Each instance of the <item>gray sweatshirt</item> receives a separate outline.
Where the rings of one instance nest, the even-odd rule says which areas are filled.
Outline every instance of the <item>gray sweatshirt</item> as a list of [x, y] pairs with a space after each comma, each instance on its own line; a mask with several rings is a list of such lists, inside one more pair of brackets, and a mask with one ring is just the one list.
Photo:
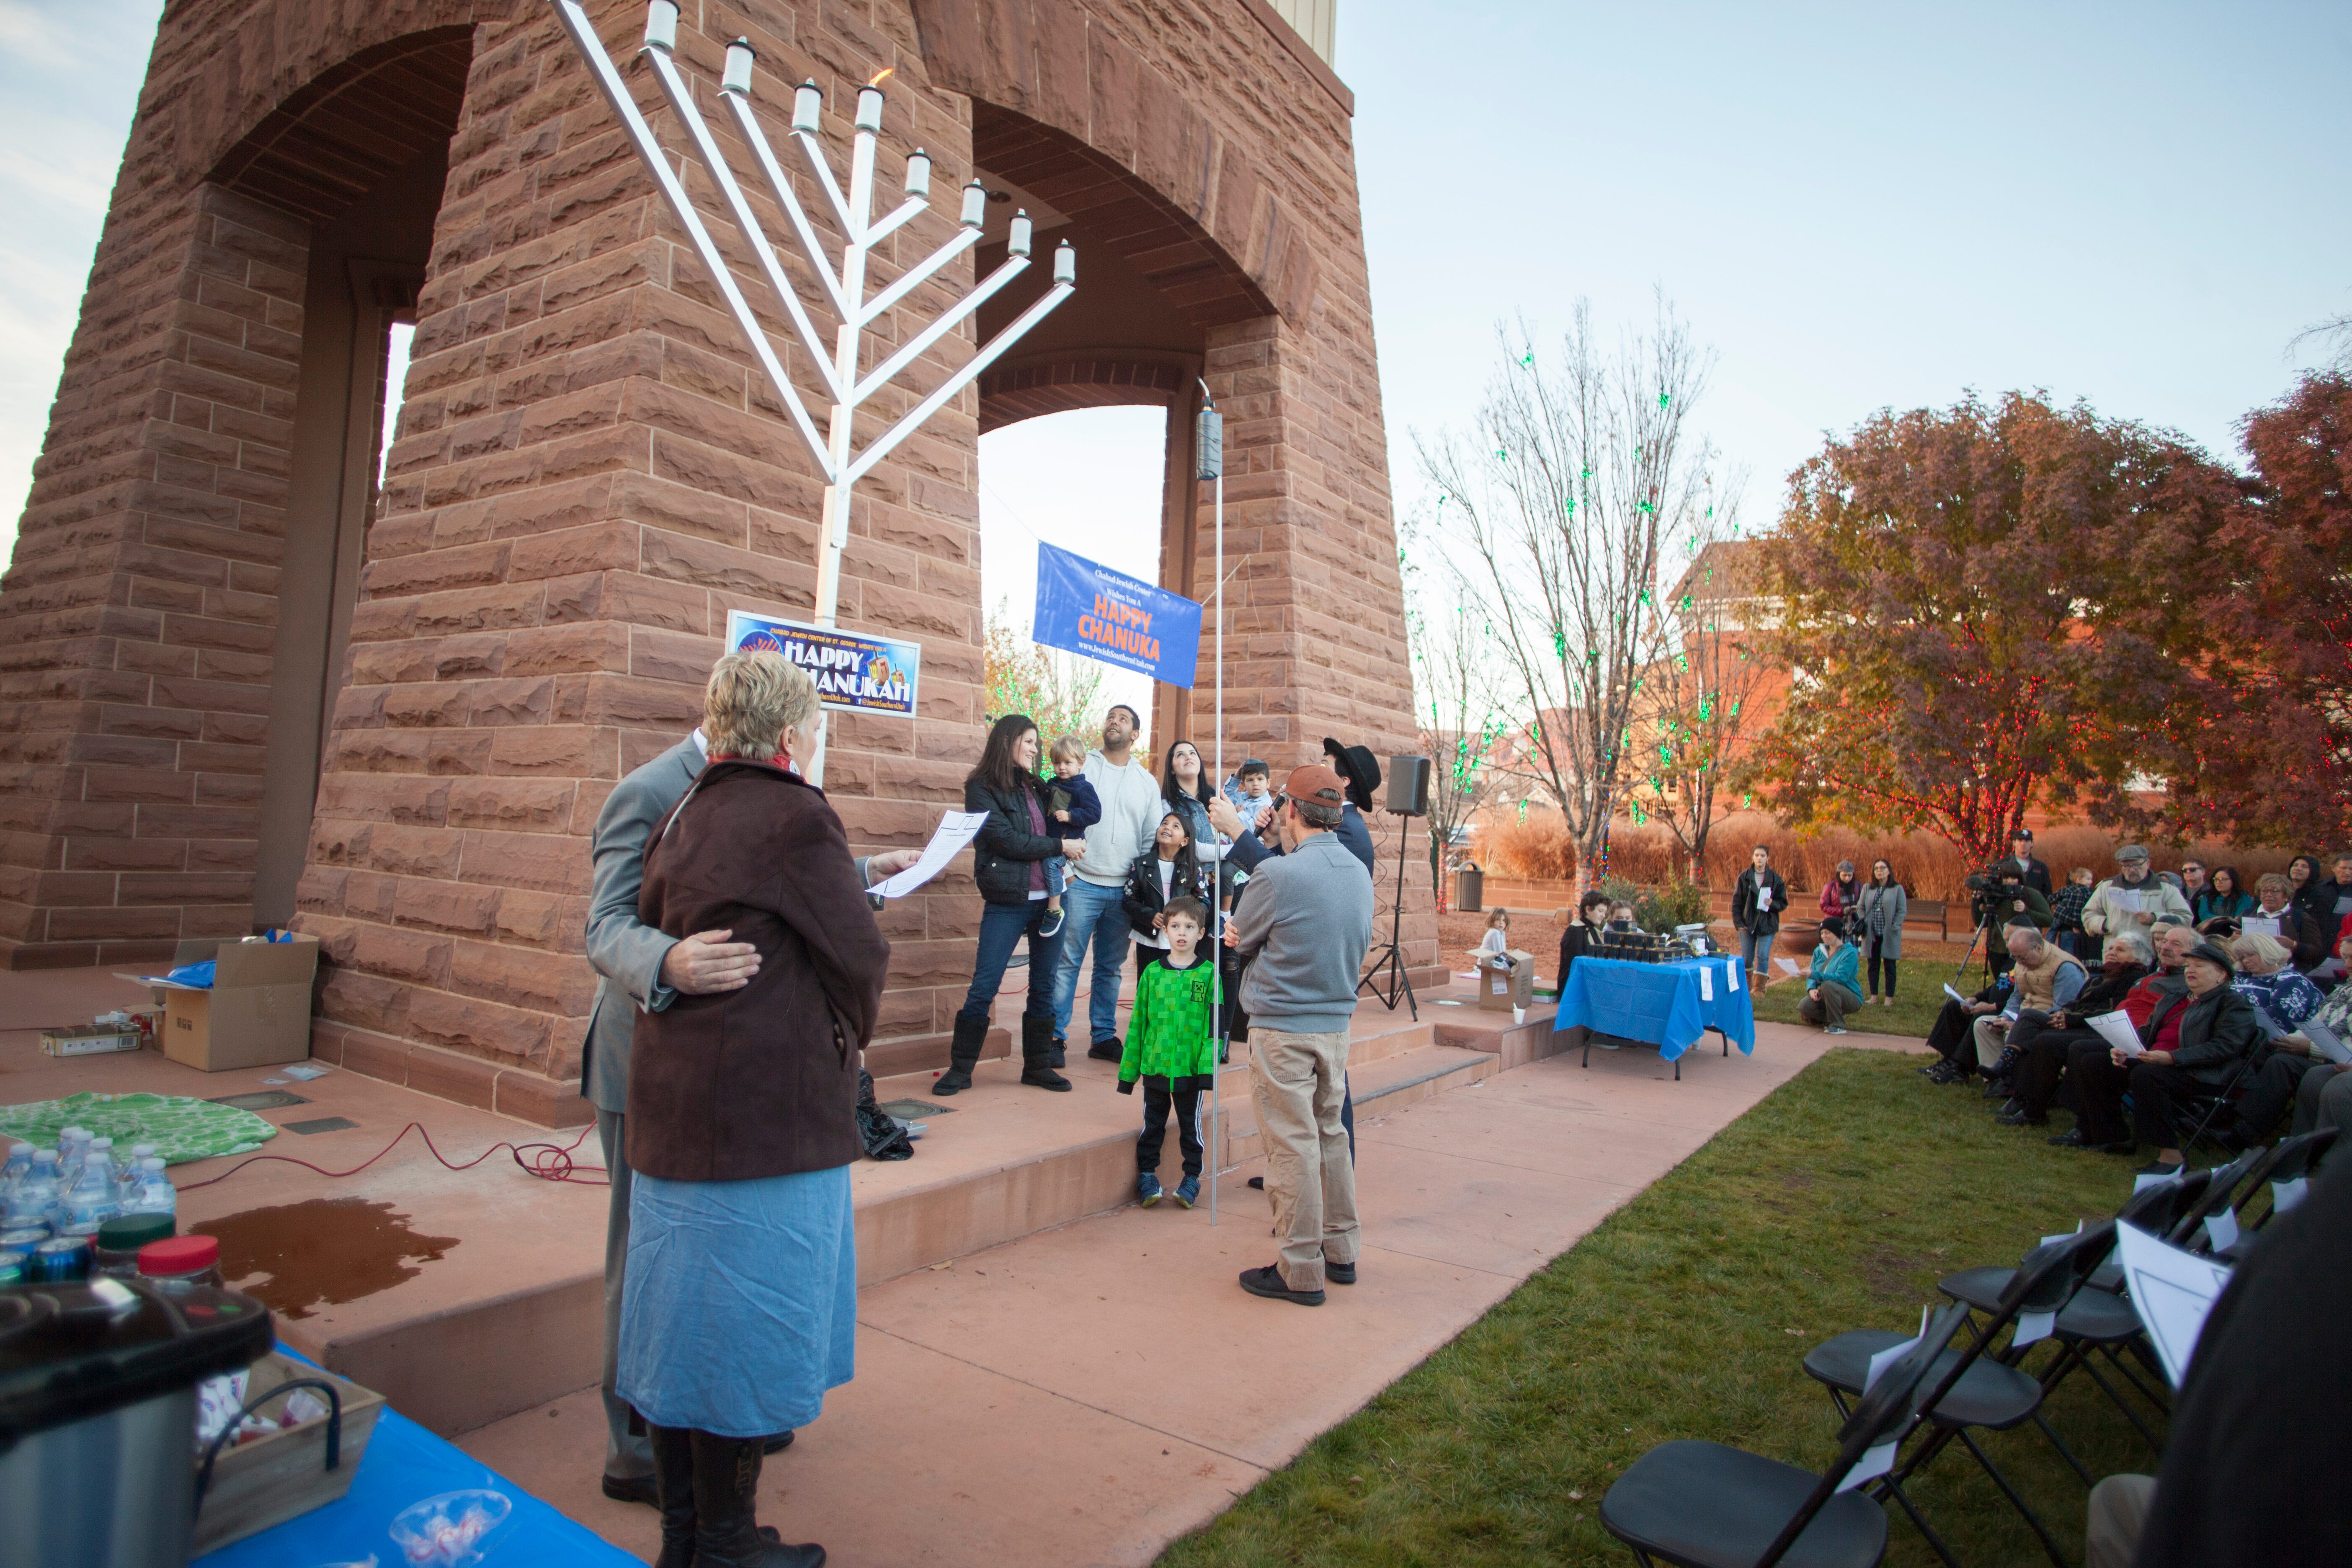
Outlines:
[[1374, 907], [1373, 889], [1361, 864], [1333, 832], [1313, 833], [1291, 853], [1264, 861], [1252, 874], [1233, 917], [1240, 954], [1255, 956], [1241, 986], [1240, 1000], [1255, 1026], [1297, 1033], [1341, 1033], [1349, 1027], [1363, 960], [1370, 941]]
[[1081, 774], [1094, 785], [1102, 806], [1102, 819], [1085, 832], [1086, 854], [1073, 868], [1083, 879], [1103, 888], [1122, 888], [1132, 859], [1150, 847], [1165, 809], [1160, 784], [1149, 768], [1131, 758], [1124, 766], [1108, 763], [1099, 751], [1088, 751]]

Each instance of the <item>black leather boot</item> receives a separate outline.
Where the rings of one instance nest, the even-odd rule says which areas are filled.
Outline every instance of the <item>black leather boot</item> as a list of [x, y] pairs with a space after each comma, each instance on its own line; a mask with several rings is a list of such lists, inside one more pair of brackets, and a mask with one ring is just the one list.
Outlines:
[[691, 1434], [693, 1487], [697, 1552], [693, 1568], [822, 1568], [827, 1556], [820, 1544], [787, 1544], [765, 1537], [755, 1522], [756, 1489], [761, 1465], [761, 1438], [734, 1439], [698, 1430]]
[[950, 1096], [971, 1087], [971, 1070], [978, 1061], [988, 1026], [987, 1018], [971, 1018], [960, 1013], [954, 1016], [950, 1068], [930, 1085], [933, 1093]]
[[1055, 1071], [1049, 1064], [1053, 1049], [1052, 1036], [1053, 1023], [1051, 1017], [1041, 1017], [1024, 1012], [1022, 1016], [1022, 1045], [1024, 1058], [1023, 1084], [1055, 1091], [1068, 1091], [1072, 1087], [1069, 1080]]
[[654, 1460], [656, 1505], [661, 1514], [661, 1548], [654, 1568], [694, 1568], [697, 1546], [692, 1436], [688, 1429], [647, 1426]]

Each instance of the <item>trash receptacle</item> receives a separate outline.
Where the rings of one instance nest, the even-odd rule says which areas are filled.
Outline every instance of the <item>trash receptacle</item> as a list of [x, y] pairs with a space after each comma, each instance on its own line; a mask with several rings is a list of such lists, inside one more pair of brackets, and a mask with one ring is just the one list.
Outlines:
[[1465, 864], [1455, 873], [1454, 909], [1462, 912], [1481, 912], [1483, 899], [1483, 870], [1475, 864]]
[[45, 1284], [0, 1292], [0, 1512], [10, 1545], [0, 1560], [125, 1568], [178, 1568], [189, 1560], [194, 1510], [196, 1384], [206, 1377], [242, 1369], [268, 1352], [275, 1337], [270, 1312], [251, 1298], [199, 1284], [169, 1291], [152, 1283], [104, 1278], [85, 1282]]

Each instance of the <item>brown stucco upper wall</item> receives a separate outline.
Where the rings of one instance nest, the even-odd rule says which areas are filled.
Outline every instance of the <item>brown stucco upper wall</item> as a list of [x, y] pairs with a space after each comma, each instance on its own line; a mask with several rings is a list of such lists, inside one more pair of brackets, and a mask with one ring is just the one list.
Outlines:
[[[1108, 0], [911, 0], [924, 64], [932, 84], [1013, 110], [1070, 135], [1140, 178], [1231, 259], [1273, 310], [1303, 322], [1320, 280], [1319, 247], [1301, 230], [1319, 213], [1343, 215], [1344, 236], [1360, 249], [1349, 107], [1314, 73], [1245, 0], [1213, 0], [1183, 8]], [[1269, 77], [1289, 89], [1274, 94], [1261, 89]]]

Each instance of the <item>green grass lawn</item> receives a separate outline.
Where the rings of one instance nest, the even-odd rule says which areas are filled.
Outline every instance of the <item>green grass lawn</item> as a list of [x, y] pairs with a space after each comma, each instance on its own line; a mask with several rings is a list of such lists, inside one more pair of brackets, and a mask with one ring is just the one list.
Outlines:
[[[1597, 1523], [1596, 1505], [1615, 1474], [1658, 1441], [1707, 1437], [1819, 1469], [1833, 1453], [1838, 1417], [1800, 1362], [1813, 1344], [1853, 1327], [1914, 1330], [1940, 1275], [1976, 1263], [2015, 1262], [2039, 1237], [2114, 1212], [2131, 1190], [2126, 1162], [2046, 1147], [2041, 1131], [1997, 1127], [1975, 1093], [1927, 1087], [1912, 1055], [1840, 1048], [1800, 1074], [1349, 1419], [1325, 1435], [1208, 1527], [1169, 1546], [1162, 1564], [1423, 1564], [1630, 1563], [1631, 1554]], [[1910, 1489], [1965, 1563], [2045, 1562], [2036, 1538], [1957, 1445], [1939, 1455]], [[2085, 1490], [2033, 1426], [1983, 1440], [2077, 1563], [2082, 1548]], [[2063, 1386], [2049, 1414], [2095, 1473], [2153, 1469], [2154, 1455], [2085, 1377]], [[1890, 1510], [1890, 1563], [1927, 1565], [1937, 1559], [1899, 1510]]]

